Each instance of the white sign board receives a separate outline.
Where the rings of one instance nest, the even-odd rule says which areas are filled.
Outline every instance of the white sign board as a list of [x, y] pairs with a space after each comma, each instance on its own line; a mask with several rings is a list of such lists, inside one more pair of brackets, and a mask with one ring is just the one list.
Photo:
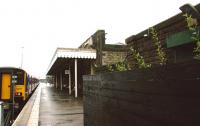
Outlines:
[[65, 70], [65, 74], [70, 74], [70, 70]]

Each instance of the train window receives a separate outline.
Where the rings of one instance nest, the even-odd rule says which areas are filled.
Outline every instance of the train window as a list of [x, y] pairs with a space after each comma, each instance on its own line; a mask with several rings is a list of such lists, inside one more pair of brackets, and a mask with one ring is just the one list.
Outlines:
[[24, 73], [25, 72], [21, 71], [16, 73], [17, 77], [17, 83], [15, 84], [19, 85], [23, 85], [24, 83]]

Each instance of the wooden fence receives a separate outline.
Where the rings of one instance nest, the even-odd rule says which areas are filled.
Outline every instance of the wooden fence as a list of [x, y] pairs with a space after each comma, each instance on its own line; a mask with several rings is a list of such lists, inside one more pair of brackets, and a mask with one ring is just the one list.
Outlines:
[[84, 83], [84, 122], [84, 126], [194, 126], [200, 125], [200, 62], [193, 62], [191, 63], [185, 63], [153, 68], [152, 69], [138, 70], [121, 72], [105, 73], [100, 74], [91, 76], [89, 75], [83, 77]]

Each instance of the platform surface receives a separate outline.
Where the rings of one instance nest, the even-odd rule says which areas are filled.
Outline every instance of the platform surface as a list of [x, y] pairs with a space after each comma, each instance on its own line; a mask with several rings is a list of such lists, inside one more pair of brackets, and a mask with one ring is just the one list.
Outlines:
[[[13, 126], [35, 126], [33, 125], [37, 126], [38, 125], [37, 121], [39, 116], [38, 117], [39, 113], [39, 105], [36, 105], [40, 99], [41, 85], [38, 86], [38, 87], [27, 102], [21, 111], [16, 119], [12, 125]], [[33, 124], [30, 123], [31, 120]]]
[[82, 100], [78, 99], [76, 99], [72, 96], [69, 96], [67, 91], [64, 88], [62, 91], [59, 89], [55, 89], [57, 88], [45, 84], [41, 86], [41, 99], [40, 103], [39, 122], [39, 126], [83, 126], [83, 107]]
[[27, 103], [19, 115], [15, 122], [13, 126], [83, 126], [83, 103], [82, 99], [77, 99], [72, 96], [69, 96], [66, 90], [62, 89], [64, 90], [57, 89], [49, 84], [41, 83], [40, 85]]

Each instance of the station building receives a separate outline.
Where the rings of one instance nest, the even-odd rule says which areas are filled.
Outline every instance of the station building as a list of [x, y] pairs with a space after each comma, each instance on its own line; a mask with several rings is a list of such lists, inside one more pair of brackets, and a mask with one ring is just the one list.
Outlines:
[[82, 76], [85, 75], [91, 75], [96, 74], [95, 72], [95, 68], [101, 66], [111, 64], [122, 61], [125, 59], [127, 53], [126, 49], [126, 45], [119, 43], [114, 45], [112, 44], [105, 44], [105, 31], [103, 30], [98, 30], [79, 46], [79, 48], [57, 48], [53, 56], [47, 71], [47, 76], [51, 78], [52, 78], [52, 82], [57, 89], [64, 90], [70, 94], [68, 95], [73, 95], [76, 97], [80, 96], [81, 98], [83, 91], [83, 83]]

